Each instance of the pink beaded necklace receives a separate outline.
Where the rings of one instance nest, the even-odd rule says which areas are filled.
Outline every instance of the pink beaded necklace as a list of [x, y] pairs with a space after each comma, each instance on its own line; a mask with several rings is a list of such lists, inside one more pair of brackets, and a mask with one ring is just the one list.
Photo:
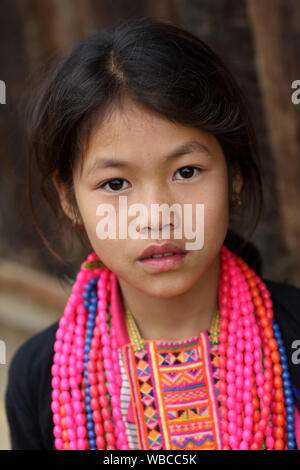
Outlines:
[[[288, 392], [288, 385], [283, 387], [281, 358], [274, 332], [273, 304], [265, 284], [243, 260], [222, 245], [218, 297], [221, 316], [219, 342], [220, 389], [222, 438], [223, 449], [243, 449], [248, 450], [294, 448], [293, 434], [287, 431], [287, 419], [291, 414], [291, 401], [284, 405], [284, 397]], [[120, 393], [122, 381], [118, 359], [118, 344], [111, 307], [111, 278], [114, 274], [107, 268], [100, 268], [100, 261], [96, 253], [91, 253], [82, 265], [62, 316], [56, 334], [52, 372], [52, 409], [54, 426], [55, 448], [61, 450], [116, 449], [129, 450], [125, 427], [120, 408]]]

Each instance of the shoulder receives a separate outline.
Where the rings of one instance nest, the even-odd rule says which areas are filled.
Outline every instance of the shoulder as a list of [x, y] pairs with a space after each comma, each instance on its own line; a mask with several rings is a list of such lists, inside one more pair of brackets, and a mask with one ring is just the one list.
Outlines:
[[299, 314], [300, 290], [299, 288], [291, 284], [279, 282], [267, 279], [263, 279], [269, 290], [271, 294], [271, 297], [275, 298], [276, 302], [280, 303], [281, 305], [292, 312], [296, 310]]
[[24, 376], [25, 368], [28, 374], [37, 372], [37, 369], [42, 368], [48, 363], [51, 356], [53, 356], [53, 350], [56, 331], [58, 327], [58, 320], [45, 329], [30, 338], [18, 348], [12, 358], [9, 369], [9, 377], [10, 379], [19, 377], [19, 374], [22, 370]]
[[277, 282], [271, 280], [263, 279], [271, 295], [271, 299], [273, 303], [273, 307], [274, 319], [278, 325], [281, 333], [286, 353], [288, 365], [297, 407], [300, 413], [300, 288], [290, 284]]
[[275, 320], [277, 320], [285, 330], [296, 335], [300, 340], [300, 288], [287, 283], [282, 283], [266, 279], [263, 279], [271, 295], [271, 299], [273, 302], [273, 308]]
[[49, 376], [54, 353], [55, 334], [58, 327], [58, 321], [31, 337], [17, 349], [11, 360], [8, 371], [8, 382], [6, 394], [6, 398], [8, 406], [14, 401], [21, 397], [23, 406], [29, 409], [36, 405], [39, 393], [43, 393], [43, 389], [45, 382]]
[[291, 342], [294, 339], [300, 339], [300, 288], [287, 283], [282, 283], [266, 279], [262, 279], [266, 285], [270, 293], [273, 306], [274, 317], [287, 341]]
[[8, 373], [8, 381], [5, 396], [5, 401], [6, 413], [10, 430], [10, 437], [12, 449], [49, 449], [53, 448], [52, 424], [51, 415], [51, 368], [53, 361], [55, 336], [58, 326], [58, 320], [47, 328], [36, 334], [26, 341], [15, 353], [10, 363]]

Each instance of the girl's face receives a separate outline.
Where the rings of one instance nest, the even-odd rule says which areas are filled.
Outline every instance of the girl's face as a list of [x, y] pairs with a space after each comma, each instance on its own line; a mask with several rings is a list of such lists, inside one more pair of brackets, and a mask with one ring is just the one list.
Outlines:
[[[139, 107], [129, 105], [124, 113], [117, 111], [96, 130], [91, 137], [87, 153], [84, 157], [82, 173], [77, 169], [74, 174], [74, 187], [79, 210], [92, 247], [104, 264], [120, 278], [142, 292], [157, 297], [166, 297], [179, 295], [189, 290], [204, 274], [213, 262], [218, 262], [219, 253], [227, 232], [229, 220], [227, 168], [223, 151], [217, 140], [212, 134], [188, 126], [170, 123], [166, 119]], [[202, 249], [190, 250], [180, 264], [170, 270], [158, 271], [143, 264], [138, 261], [144, 249], [152, 244], [162, 244], [170, 240], [185, 250], [185, 244], [196, 241], [186, 238], [183, 225], [181, 239], [174, 238], [174, 218], [171, 211], [171, 218], [166, 222], [161, 216], [158, 224], [151, 220], [151, 204], [167, 204], [169, 208], [175, 203], [181, 206], [183, 220], [184, 204], [192, 206], [192, 229], [196, 231], [196, 204], [204, 204], [204, 227], [198, 227], [204, 233], [204, 243]], [[134, 239], [128, 235], [123, 239], [119, 239], [119, 196], [126, 196], [128, 211], [132, 204], [140, 203], [147, 209], [148, 217], [143, 216], [141, 223], [135, 230], [148, 238]], [[102, 204], [109, 204], [115, 208], [116, 218], [116, 238], [99, 239], [96, 231], [97, 225], [102, 218], [107, 218], [108, 213], [104, 212], [102, 216], [96, 214], [97, 207]], [[189, 150], [174, 157], [166, 158], [180, 147], [191, 142], [195, 144]], [[170, 237], [162, 239], [162, 231], [166, 231], [166, 225], [170, 224]], [[129, 216], [127, 211], [127, 226], [138, 214]], [[114, 164], [104, 165], [107, 159], [112, 160]], [[151, 239], [151, 227], [155, 232]]]

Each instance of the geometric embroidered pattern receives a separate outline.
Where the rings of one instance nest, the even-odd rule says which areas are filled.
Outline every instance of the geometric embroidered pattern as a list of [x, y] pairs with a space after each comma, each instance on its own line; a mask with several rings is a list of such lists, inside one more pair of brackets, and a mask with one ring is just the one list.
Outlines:
[[140, 449], [163, 450], [213, 450], [222, 448], [221, 437], [219, 392], [218, 348], [218, 336], [212, 330], [207, 330], [196, 336], [183, 340], [168, 341], [156, 340], [143, 340], [143, 348], [133, 347], [132, 343], [122, 346], [122, 351], [125, 367], [129, 382], [139, 444]]

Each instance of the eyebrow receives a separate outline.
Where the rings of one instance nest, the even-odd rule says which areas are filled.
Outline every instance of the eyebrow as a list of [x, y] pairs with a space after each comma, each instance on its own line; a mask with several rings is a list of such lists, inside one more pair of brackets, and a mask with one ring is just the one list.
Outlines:
[[[209, 150], [207, 146], [199, 142], [194, 140], [195, 141], [190, 141], [183, 144], [178, 147], [165, 157], [166, 162], [170, 160], [175, 159], [187, 154], [194, 152], [200, 152], [212, 157], [212, 154]], [[90, 173], [94, 172], [100, 169], [111, 168], [133, 168], [135, 165], [130, 162], [122, 160], [111, 158], [103, 158], [98, 157], [94, 161], [86, 171], [86, 176], [90, 176]]]

